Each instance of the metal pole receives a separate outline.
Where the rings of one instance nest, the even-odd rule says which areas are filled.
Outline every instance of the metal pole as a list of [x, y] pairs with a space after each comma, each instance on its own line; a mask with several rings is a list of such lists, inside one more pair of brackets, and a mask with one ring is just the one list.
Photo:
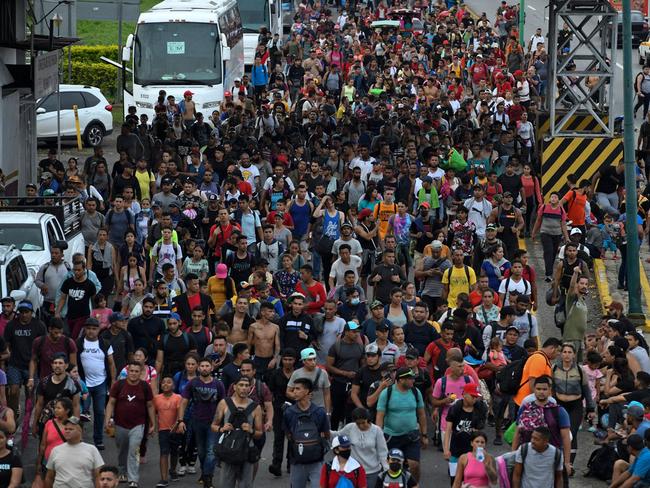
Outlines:
[[521, 46], [525, 49], [525, 37], [524, 33], [525, 15], [525, 0], [520, 0], [519, 7], [519, 41]]
[[631, 0], [623, 0], [623, 48], [624, 84], [623, 88], [624, 100], [624, 151], [626, 203], [626, 222], [627, 246], [626, 263], [629, 310], [630, 314], [642, 314], [640, 291], [639, 248], [637, 225], [637, 195], [635, 173], [635, 155], [633, 105], [633, 77], [631, 15]]
[[[118, 7], [118, 59], [121, 59], [122, 45], [122, 32], [123, 10], [123, 0], [119, 0]], [[123, 109], [123, 113], [126, 114], [127, 109], [124, 105], [124, 96], [122, 82], [122, 77], [120, 73], [118, 73], [117, 92], [116, 99], [122, 102]]]
[[[72, 47], [70, 44], [68, 47], [68, 74], [67, 83], [70, 84], [72, 83], [72, 68], [71, 64], [72, 60], [72, 53], [71, 51]], [[67, 4], [68, 10], [68, 37], [72, 37], [72, 2]]]

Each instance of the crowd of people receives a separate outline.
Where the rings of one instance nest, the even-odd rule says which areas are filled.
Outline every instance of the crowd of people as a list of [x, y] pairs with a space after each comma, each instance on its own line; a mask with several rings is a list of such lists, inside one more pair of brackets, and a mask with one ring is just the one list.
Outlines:
[[[159, 459], [160, 487], [198, 475], [204, 486], [254, 486], [264, 444], [272, 439], [272, 460], [261, 467], [277, 477], [288, 475], [291, 488], [378, 488], [419, 486], [430, 468], [420, 465], [422, 448], [442, 450], [452, 487], [563, 487], [573, 477], [579, 430], [590, 430], [601, 445], [589, 470], [617, 487], [642, 487], [650, 481], [650, 362], [647, 344], [615, 301], [594, 329], [587, 303], [594, 257], [622, 258], [619, 287], [626, 288], [623, 165], [602, 168], [590, 181], [567, 175], [568, 192], [542, 195], [535, 125], [545, 94], [547, 52], [540, 28], [525, 46], [518, 45], [518, 7], [501, 2], [492, 21], [485, 12], [478, 18], [456, 2], [349, 1], [339, 8], [316, 0], [300, 4], [286, 41], [261, 30], [253, 69], [226, 92], [218, 111], [203, 115], [187, 89], [181, 102], [161, 90], [152, 121], [130, 106], [116, 144], [120, 159], [109, 164], [100, 146], [83, 162], [71, 157], [64, 166], [53, 149], [40, 164], [40, 183], [26, 185], [23, 205], [56, 204], [56, 195], [84, 202], [81, 228], [87, 250], [65, 259], [65, 243], [57, 242], [34, 279], [44, 300], [37, 315], [31, 302], [3, 297], [0, 324], [4, 384], [0, 389], [0, 488], [20, 486], [28, 448], [37, 452], [33, 486], [78, 488], [139, 485], [141, 465], [151, 458]], [[519, 239], [540, 237], [545, 270], [535, 270]], [[542, 336], [536, 310], [552, 306], [557, 329], [547, 325]], [[116, 442], [118, 466], [106, 466], [101, 456], [109, 437]], [[639, 193], [639, 240], [644, 240], [648, 199]], [[401, 25], [373, 27], [372, 21], [393, 19]], [[487, 446], [512, 446], [500, 457]], [[641, 131], [639, 150], [649, 145]], [[92, 441], [82, 442], [84, 424]]]

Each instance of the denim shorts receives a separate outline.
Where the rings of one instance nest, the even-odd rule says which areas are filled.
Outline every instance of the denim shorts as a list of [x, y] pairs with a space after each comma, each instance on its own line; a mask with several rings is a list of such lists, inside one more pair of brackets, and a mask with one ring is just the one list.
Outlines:
[[29, 369], [22, 369], [9, 365], [7, 369], [7, 385], [25, 385], [29, 377]]

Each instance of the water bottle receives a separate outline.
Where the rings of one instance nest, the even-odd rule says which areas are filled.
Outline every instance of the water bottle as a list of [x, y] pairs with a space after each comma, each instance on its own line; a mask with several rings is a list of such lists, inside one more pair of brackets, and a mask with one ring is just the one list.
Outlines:
[[485, 459], [484, 448], [482, 447], [478, 447], [476, 453], [476, 458], [479, 462], [483, 463]]

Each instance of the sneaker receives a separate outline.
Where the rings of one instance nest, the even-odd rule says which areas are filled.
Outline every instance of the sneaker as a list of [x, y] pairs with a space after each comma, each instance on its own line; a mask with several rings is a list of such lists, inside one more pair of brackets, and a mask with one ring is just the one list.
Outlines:
[[551, 283], [553, 280], [554, 279], [550, 276], [546, 276], [545, 278], [545, 282], [547, 283]]
[[175, 472], [170, 472], [169, 476], [171, 481], [174, 482], [176, 482], [180, 480], [180, 477], [177, 472], [173, 471]]
[[279, 477], [282, 475], [282, 471], [281, 466], [273, 465], [269, 465], [268, 470], [270, 473], [277, 477]]
[[494, 438], [493, 443], [495, 446], [499, 446], [503, 445], [503, 441], [501, 436], [498, 436]]
[[206, 488], [214, 488], [212, 482], [212, 478], [210, 477], [205, 477], [203, 480], [203, 487]]
[[196, 474], [197, 471], [195, 466], [194, 465], [191, 465], [187, 466], [187, 473], [190, 474]]
[[120, 474], [118, 478], [118, 483], [125, 483], [129, 480], [127, 480], [127, 476], [124, 474]]
[[99, 451], [101, 451], [105, 450], [105, 445], [102, 443], [96, 443], [95, 446]]
[[92, 419], [90, 414], [85, 413], [81, 413], [80, 416], [80, 420], [83, 422], [90, 422]]
[[155, 485], [156, 487], [157, 488], [164, 488], [169, 486], [169, 481], [165, 480], [161, 480]]
[[138, 488], [138, 483], [134, 481], [130, 482], [129, 483], [129, 488]]
[[187, 470], [186, 466], [182, 465], [180, 465], [177, 470], [176, 473], [179, 477], [182, 477], [186, 475]]

